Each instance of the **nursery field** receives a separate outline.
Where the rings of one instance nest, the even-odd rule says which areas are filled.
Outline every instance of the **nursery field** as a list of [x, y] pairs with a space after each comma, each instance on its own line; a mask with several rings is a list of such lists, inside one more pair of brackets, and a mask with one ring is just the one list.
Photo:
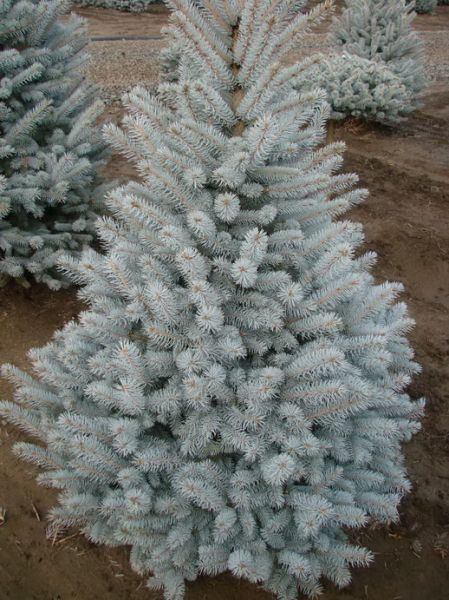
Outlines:
[[[425, 395], [428, 403], [422, 431], [406, 446], [407, 466], [414, 489], [401, 506], [401, 522], [388, 528], [366, 529], [356, 539], [375, 553], [375, 563], [369, 568], [354, 571], [352, 585], [340, 591], [328, 586], [322, 600], [445, 600], [449, 589], [449, 7], [440, 7], [434, 16], [418, 16], [414, 23], [424, 43], [429, 84], [422, 108], [406, 121], [393, 129], [350, 122], [336, 128], [335, 137], [346, 141], [345, 170], [358, 173], [362, 184], [370, 190], [370, 197], [348, 216], [364, 225], [367, 249], [376, 251], [379, 257], [376, 272], [380, 279], [402, 281], [406, 290], [404, 297], [417, 324], [410, 337], [423, 371], [415, 379], [410, 391], [413, 399]], [[128, 566], [127, 549], [95, 547], [74, 530], [49, 540], [46, 536], [46, 514], [55, 501], [56, 493], [37, 486], [33, 478], [33, 468], [15, 458], [10, 447], [20, 437], [11, 426], [0, 428], [0, 540], [0, 600], [158, 600], [163, 597], [146, 589], [143, 581]], [[166, 21], [165, 9], [154, 7], [150, 12], [137, 15], [102, 9], [79, 9], [79, 13], [88, 19], [93, 60], [88, 72], [100, 86], [107, 104], [105, 120], [118, 120], [121, 113], [119, 98], [124, 91], [137, 84], [154, 85], [157, 74], [161, 27]], [[83, 309], [74, 291], [52, 292], [42, 285], [24, 289], [15, 284], [0, 291], [0, 363], [7, 361], [27, 368], [27, 349], [47, 343], [54, 331]], [[187, 600], [269, 600], [269, 594], [244, 581], [227, 575], [214, 578], [202, 577], [188, 587]], [[319, 31], [308, 35], [298, 53], [319, 49], [326, 51], [325, 25]], [[132, 168], [115, 156], [105, 170], [112, 177], [132, 177]], [[12, 389], [1, 382], [0, 391], [9, 398]]]

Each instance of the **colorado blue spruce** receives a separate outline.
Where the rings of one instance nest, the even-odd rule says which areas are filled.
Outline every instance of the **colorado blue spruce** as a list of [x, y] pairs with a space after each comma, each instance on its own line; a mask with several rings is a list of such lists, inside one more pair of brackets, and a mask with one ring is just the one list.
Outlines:
[[417, 367], [405, 335], [413, 324], [400, 300], [401, 284], [375, 281], [371, 272], [376, 255], [363, 251], [363, 229], [342, 216], [367, 196], [354, 174], [341, 174], [343, 144], [322, 145], [329, 111], [324, 91], [295, 89], [295, 83], [311, 61], [285, 67], [284, 60], [308, 26], [322, 19], [326, 5], [301, 15], [294, 0], [201, 1], [169, 0], [175, 11], [171, 26], [183, 48], [177, 78], [161, 84], [155, 96], [138, 87], [125, 98], [127, 113], [121, 128], [108, 126], [108, 139], [136, 164], [141, 178], [111, 192], [107, 201], [112, 216], [101, 219], [98, 229], [105, 254], [87, 249], [79, 261], [69, 256], [62, 262], [89, 306], [44, 348], [31, 351], [33, 375], [7, 365], [3, 373], [16, 384], [15, 402], [2, 402], [1, 415], [34, 437], [35, 443], [17, 443], [16, 453], [44, 468], [39, 483], [61, 490], [52, 515], [52, 527], [78, 526], [94, 543], [131, 546], [131, 565], [170, 600], [183, 599], [186, 582], [227, 571], [260, 585], [282, 599], [295, 600], [299, 590], [312, 596], [320, 591], [323, 577], [342, 587], [350, 581], [350, 566], [370, 564], [373, 554], [348, 539], [347, 532], [373, 522], [388, 523], [398, 518], [397, 505], [410, 487], [400, 446], [418, 430], [423, 401], [412, 401], [405, 391]]

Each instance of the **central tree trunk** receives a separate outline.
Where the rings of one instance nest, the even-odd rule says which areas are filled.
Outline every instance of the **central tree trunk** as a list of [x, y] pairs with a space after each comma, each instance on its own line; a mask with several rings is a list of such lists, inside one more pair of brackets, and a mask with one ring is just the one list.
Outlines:
[[[235, 62], [235, 47], [238, 39], [240, 20], [240, 18], [232, 29], [232, 42], [231, 51], [233, 56], [232, 71], [234, 77], [237, 78], [240, 68], [240, 66]], [[233, 90], [231, 94], [231, 100], [230, 104], [234, 113], [236, 113], [244, 94], [242, 87], [236, 82]], [[245, 126], [243, 121], [239, 121], [232, 127], [231, 132], [233, 137], [237, 137], [241, 135]]]

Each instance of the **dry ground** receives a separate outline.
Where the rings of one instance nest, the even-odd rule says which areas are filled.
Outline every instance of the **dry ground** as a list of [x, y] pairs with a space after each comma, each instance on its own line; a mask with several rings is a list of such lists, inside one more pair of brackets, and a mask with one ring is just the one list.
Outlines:
[[[365, 204], [353, 211], [352, 218], [364, 223], [367, 247], [379, 253], [378, 277], [403, 281], [406, 289], [405, 297], [417, 324], [411, 340], [424, 370], [411, 387], [412, 397], [427, 396], [428, 407], [423, 430], [406, 448], [407, 462], [414, 489], [401, 508], [401, 523], [388, 529], [367, 530], [358, 540], [376, 552], [376, 562], [371, 568], [355, 571], [352, 585], [340, 592], [329, 587], [322, 600], [443, 600], [449, 597], [449, 359], [449, 81], [449, 7], [439, 9], [435, 16], [420, 16], [415, 23], [424, 40], [432, 82], [421, 111], [395, 130], [352, 124], [337, 129], [337, 136], [347, 140], [346, 168], [357, 172], [372, 194]], [[57, 494], [38, 487], [33, 480], [33, 469], [15, 459], [9, 449], [18, 436], [12, 428], [4, 427], [0, 434], [0, 506], [7, 509], [6, 522], [0, 526], [0, 600], [160, 600], [158, 595], [149, 592], [127, 565], [127, 550], [95, 547], [78, 535], [54, 542], [45, 538], [45, 514], [54, 503]], [[79, 10], [88, 19], [96, 64], [90, 70], [109, 99], [108, 115], [114, 119], [118, 112], [116, 96], [133, 83], [154, 83], [160, 41], [154, 39], [167, 16], [158, 8], [150, 14], [135, 15], [97, 9]], [[0, 358], [27, 367], [26, 350], [48, 341], [54, 331], [81, 309], [74, 292], [52, 293], [38, 286], [26, 291], [12, 285], [0, 295]], [[269, 600], [270, 596], [255, 587], [225, 575], [217, 578], [202, 578], [188, 587], [187, 600]], [[108, 171], [128, 176], [131, 169], [115, 158]], [[117, 36], [145, 38], [121, 41], [98, 39]], [[323, 43], [323, 37], [310, 37], [310, 47]], [[7, 397], [11, 390], [3, 385]]]

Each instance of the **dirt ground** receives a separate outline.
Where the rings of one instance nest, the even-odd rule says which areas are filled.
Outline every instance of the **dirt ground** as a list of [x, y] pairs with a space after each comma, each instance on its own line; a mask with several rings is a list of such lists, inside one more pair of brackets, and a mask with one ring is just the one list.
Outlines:
[[[380, 278], [402, 281], [406, 289], [405, 298], [417, 323], [411, 339], [424, 372], [414, 380], [411, 390], [412, 397], [427, 396], [428, 406], [422, 432], [406, 447], [407, 463], [414, 490], [402, 505], [400, 524], [388, 528], [370, 529], [360, 534], [357, 540], [375, 552], [376, 560], [372, 568], [355, 570], [352, 584], [341, 591], [328, 587], [322, 600], [443, 600], [449, 597], [449, 207], [449, 83], [440, 77], [433, 82], [426, 95], [423, 107], [413, 118], [395, 129], [349, 123], [337, 129], [336, 136], [347, 141], [346, 169], [359, 173], [362, 184], [372, 192], [365, 204], [353, 211], [351, 218], [364, 223], [367, 247], [380, 255], [376, 273]], [[37, 486], [33, 479], [34, 469], [17, 460], [10, 451], [11, 446], [20, 436], [10, 426], [0, 429], [0, 506], [7, 510], [5, 523], [0, 525], [0, 600], [159, 600], [159, 595], [148, 591], [139, 577], [127, 565], [127, 549], [96, 547], [74, 532], [59, 540], [47, 540], [45, 533], [45, 515], [56, 499], [56, 494]], [[26, 351], [31, 347], [43, 345], [57, 328], [77, 314], [81, 307], [73, 290], [53, 293], [40, 286], [27, 291], [13, 285], [0, 293], [0, 362], [8, 361], [27, 367]], [[160, 9], [148, 14], [136, 15], [98, 9], [83, 9], [78, 12], [89, 18], [90, 34], [95, 38], [121, 36], [157, 36], [166, 16]], [[188, 587], [187, 600], [270, 600], [269, 595], [242, 581], [224, 575], [217, 578], [202, 578]], [[436, 16], [418, 16], [417, 27], [430, 40], [446, 37], [449, 47], [449, 8], [440, 7]], [[108, 171], [129, 176], [130, 168], [116, 158]], [[107, 114], [114, 119], [118, 108], [111, 104]], [[1, 391], [10, 398], [11, 389], [2, 382]]]

